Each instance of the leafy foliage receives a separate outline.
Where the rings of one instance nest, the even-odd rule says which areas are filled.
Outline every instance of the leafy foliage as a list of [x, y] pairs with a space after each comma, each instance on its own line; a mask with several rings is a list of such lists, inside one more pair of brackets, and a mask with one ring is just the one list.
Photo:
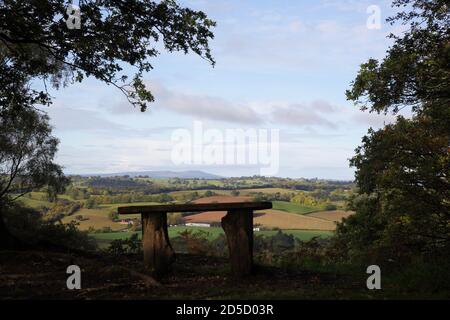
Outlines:
[[[186, 53], [192, 51], [214, 64], [208, 43], [213, 37], [211, 30], [215, 25], [203, 12], [181, 7], [173, 0], [156, 1], [146, 0], [127, 2], [109, 0], [93, 1], [80, 1], [82, 20], [81, 28], [77, 30], [70, 30], [66, 24], [68, 6], [72, 1], [57, 0], [35, 1], [8, 0], [0, 2], [0, 48], [6, 62], [5, 66], [9, 74], [8, 79], [13, 79], [13, 73], [33, 78], [41, 78], [45, 83], [49, 80], [53, 86], [58, 87], [75, 81], [80, 82], [87, 77], [92, 76], [121, 90], [131, 104], [145, 110], [148, 103], [155, 99], [146, 86], [141, 75], [153, 68], [149, 59], [159, 54], [157, 43], [161, 42], [165, 50], [170, 52], [179, 51]], [[125, 63], [135, 69], [133, 76], [122, 72]], [[45, 90], [38, 94], [49, 102], [49, 95]]]
[[376, 131], [371, 128], [363, 140], [363, 144], [356, 149], [356, 154], [351, 161], [351, 165], [356, 167], [356, 181], [359, 191], [350, 204], [350, 208], [358, 212], [338, 225], [338, 242], [343, 254], [355, 258], [371, 258], [398, 259], [429, 256], [444, 257], [450, 246], [450, 15], [448, 1], [398, 0], [393, 3], [397, 6], [411, 5], [412, 11], [404, 10], [388, 21], [400, 21], [411, 28], [401, 37], [394, 37], [395, 42], [381, 63], [372, 59], [362, 66], [347, 97], [369, 111], [397, 113], [401, 108], [411, 106], [413, 114], [410, 120], [398, 115], [396, 122]]
[[138, 254], [142, 253], [142, 245], [141, 241], [138, 237], [138, 233], [131, 235], [130, 238], [124, 240], [122, 239], [113, 240], [105, 251], [109, 254], [118, 257], [122, 255], [131, 254]]
[[78, 230], [76, 223], [63, 224], [43, 219], [42, 214], [33, 209], [20, 206], [14, 203], [2, 207], [4, 218], [12, 234], [31, 247], [37, 247], [52, 248], [60, 250], [65, 250], [92, 251], [96, 250], [96, 242], [87, 233]]
[[62, 192], [68, 181], [64, 176], [61, 167], [53, 162], [57, 149], [58, 140], [51, 135], [51, 128], [46, 115], [36, 110], [30, 105], [15, 104], [19, 102], [13, 96], [11, 102], [5, 102], [0, 108], [0, 203], [4, 204], [34, 189], [46, 186], [51, 194]]
[[[395, 0], [392, 6], [413, 8], [401, 11], [395, 16], [388, 19], [392, 24], [399, 22], [409, 26], [409, 30], [400, 37], [392, 34], [388, 36], [395, 41], [394, 45], [387, 51], [387, 55], [381, 62], [375, 59], [371, 59], [362, 65], [354, 82], [351, 89], [347, 91], [347, 98], [355, 102], [364, 110], [396, 113], [401, 109], [411, 105], [415, 112], [429, 108], [448, 108], [450, 96], [450, 8], [447, 0]], [[426, 103], [432, 101], [433, 105]]]

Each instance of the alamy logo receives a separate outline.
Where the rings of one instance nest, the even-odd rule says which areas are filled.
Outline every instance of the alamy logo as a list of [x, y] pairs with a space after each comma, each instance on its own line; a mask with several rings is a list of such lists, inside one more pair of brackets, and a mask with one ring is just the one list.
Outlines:
[[276, 175], [279, 169], [279, 158], [280, 154], [279, 139], [279, 129], [261, 129], [249, 128], [245, 129], [241, 128], [220, 130], [215, 128], [208, 129], [204, 129], [201, 121], [194, 121], [193, 130], [183, 129], [177, 129], [173, 131], [171, 140], [174, 144], [171, 155], [172, 162], [177, 165], [247, 165], [259, 166], [260, 174], [265, 176]]
[[380, 290], [381, 288], [381, 270], [379, 266], [375, 265], [372, 265], [367, 268], [366, 272], [367, 274], [371, 274], [368, 278], [366, 283], [367, 287], [370, 291], [375, 289]]
[[68, 17], [66, 21], [67, 28], [71, 30], [76, 29], [80, 29], [81, 27], [81, 12], [80, 7], [76, 6], [78, 5], [69, 4], [67, 8], [66, 13]]
[[376, 5], [372, 5], [367, 8], [366, 13], [370, 15], [367, 20], [366, 25], [368, 29], [373, 30], [380, 30], [381, 28], [381, 10], [379, 6]]
[[81, 289], [81, 270], [79, 266], [75, 265], [70, 265], [69, 267], [68, 265], [66, 272], [67, 274], [71, 274], [67, 279], [66, 284], [68, 289], [71, 290], [77, 289]]

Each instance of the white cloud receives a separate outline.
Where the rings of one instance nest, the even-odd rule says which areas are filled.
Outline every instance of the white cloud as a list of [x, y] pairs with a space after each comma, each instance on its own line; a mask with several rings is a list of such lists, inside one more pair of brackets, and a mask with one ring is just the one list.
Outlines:
[[327, 114], [334, 112], [335, 108], [326, 102], [322, 101], [316, 101], [310, 104], [292, 104], [286, 107], [282, 107], [274, 108], [272, 115], [272, 122], [297, 126], [325, 126], [331, 128], [335, 128], [337, 127], [336, 123], [327, 119]]
[[[156, 101], [151, 106], [151, 111], [169, 111], [184, 115], [193, 117], [196, 119], [245, 124], [260, 124], [264, 122], [263, 116], [255, 111], [247, 104], [239, 102], [235, 103], [220, 97], [215, 96], [190, 94], [174, 91], [167, 88], [157, 81], [147, 83], [147, 88], [152, 91]], [[113, 106], [109, 109], [115, 113], [126, 113], [137, 112], [128, 103], [124, 102]]]

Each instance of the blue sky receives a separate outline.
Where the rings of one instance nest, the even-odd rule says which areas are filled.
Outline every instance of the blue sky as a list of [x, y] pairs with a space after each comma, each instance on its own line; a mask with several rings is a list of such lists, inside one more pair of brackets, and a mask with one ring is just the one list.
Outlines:
[[[204, 127], [222, 130], [239, 128], [276, 129], [280, 132], [280, 164], [277, 176], [340, 179], [352, 179], [354, 170], [348, 166], [348, 161], [369, 127], [377, 128], [392, 120], [392, 116], [375, 115], [360, 111], [345, 99], [345, 92], [356, 75], [359, 65], [371, 57], [382, 58], [391, 41], [385, 37], [391, 32], [398, 33], [403, 29], [385, 24], [384, 19], [391, 14], [390, 1], [340, 0], [289, 1], [283, 0], [182, 0], [181, 4], [204, 11], [218, 24], [211, 45], [217, 65], [213, 68], [204, 60], [194, 54], [162, 53], [153, 62], [154, 70], [145, 75], [145, 82], [155, 95], [156, 101], [145, 114], [128, 104], [118, 90], [92, 79], [54, 92], [54, 104], [48, 109], [55, 135], [61, 140], [57, 160], [68, 173], [103, 173], [150, 170], [202, 170], [225, 176], [258, 175], [258, 167], [253, 165], [175, 165], [171, 158], [172, 134], [178, 128], [192, 129], [194, 121], [201, 121]], [[380, 30], [368, 29], [366, 23], [369, 15], [366, 10], [371, 5], [378, 5], [381, 10], [382, 25]]]

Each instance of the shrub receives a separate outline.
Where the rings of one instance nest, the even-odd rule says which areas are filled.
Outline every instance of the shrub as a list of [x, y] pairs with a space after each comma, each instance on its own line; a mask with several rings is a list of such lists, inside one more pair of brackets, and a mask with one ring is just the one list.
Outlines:
[[114, 256], [118, 256], [132, 254], [142, 254], [142, 245], [141, 241], [138, 237], [138, 233], [134, 233], [130, 238], [126, 239], [121, 239], [113, 240], [105, 251], [109, 254]]
[[232, 190], [230, 194], [233, 196], [239, 196], [240, 194], [241, 193], [237, 190]]
[[119, 215], [117, 211], [115, 210], [113, 210], [109, 212], [108, 215], [109, 219], [112, 219], [110, 220], [115, 221], [119, 219]]
[[169, 213], [167, 219], [168, 224], [171, 225], [180, 225], [185, 223], [185, 219], [183, 217], [181, 213]]
[[42, 220], [42, 214], [33, 209], [20, 206], [17, 204], [7, 208], [3, 208], [5, 216], [5, 221], [11, 231], [18, 239], [31, 246], [50, 246], [54, 247], [90, 251], [97, 249], [95, 240], [89, 237], [87, 232], [82, 232], [77, 229], [77, 223], [73, 222], [68, 224], [64, 224], [57, 222]]
[[184, 240], [188, 252], [194, 254], [207, 254], [212, 255], [214, 251], [210, 241], [208, 240], [210, 233], [200, 230], [194, 232], [190, 230], [186, 230], [180, 233], [180, 237]]

